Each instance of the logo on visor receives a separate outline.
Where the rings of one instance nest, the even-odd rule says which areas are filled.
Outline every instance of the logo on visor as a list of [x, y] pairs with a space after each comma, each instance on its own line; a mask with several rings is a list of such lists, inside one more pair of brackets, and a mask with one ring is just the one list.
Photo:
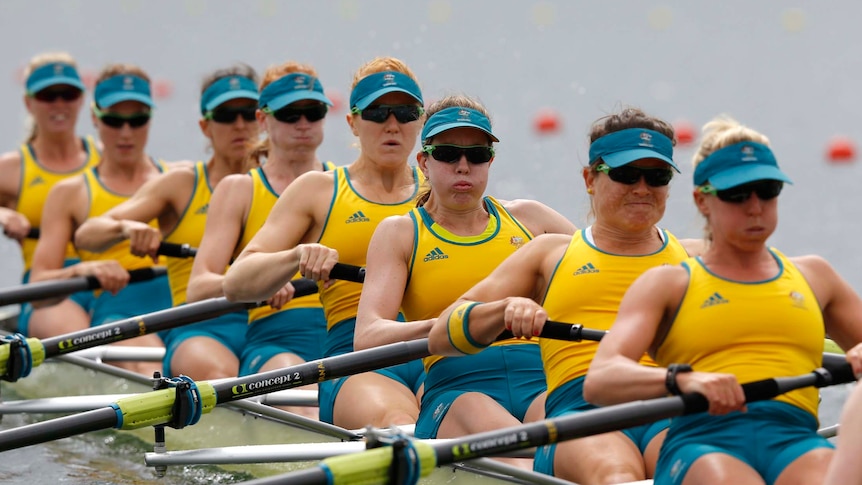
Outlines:
[[395, 81], [395, 75], [391, 73], [388, 73], [383, 76], [383, 87], [397, 84]]
[[63, 71], [63, 65], [59, 64], [55, 64], [53, 70], [54, 68], [54, 75], [61, 75]]
[[462, 109], [458, 111], [459, 119], [458, 121], [470, 121], [470, 113], [467, 109]]
[[741, 149], [742, 156], [741, 161], [756, 161], [758, 160], [754, 153], [755, 153], [754, 147], [745, 145]]
[[298, 76], [295, 78], [295, 82], [294, 89], [297, 90], [305, 90], [310, 89], [310, 85], [307, 82], [306, 78], [303, 76]]
[[652, 148], [654, 147], [652, 143], [652, 136], [651, 134], [646, 132], [642, 132], [640, 135], [641, 143], [640, 141], [639, 146], [647, 147], [648, 148]]
[[126, 76], [123, 81], [123, 85], [122, 89], [127, 90], [133, 90], [134, 88], [134, 82], [132, 77], [130, 76]]
[[240, 87], [240, 80], [235, 77], [231, 77], [229, 81], [229, 86], [231, 90], [238, 90]]

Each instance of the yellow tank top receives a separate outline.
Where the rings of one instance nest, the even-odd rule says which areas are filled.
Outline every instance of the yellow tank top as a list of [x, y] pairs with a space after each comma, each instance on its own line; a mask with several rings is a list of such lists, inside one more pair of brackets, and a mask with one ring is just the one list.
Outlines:
[[[488, 275], [506, 258], [532, 238], [532, 234], [513, 217], [498, 201], [491, 197], [484, 197], [484, 204], [490, 216], [485, 232], [475, 236], [457, 236], [434, 222], [424, 208], [413, 209], [409, 214], [413, 221], [415, 238], [412, 259], [409, 266], [408, 282], [402, 302], [402, 312], [408, 321], [422, 320], [438, 317], [441, 312], [470, 288]], [[536, 341], [509, 339], [491, 345], [524, 344], [536, 344]], [[444, 356], [431, 356], [424, 359], [426, 371]]]
[[[270, 186], [262, 167], [252, 169], [249, 173], [252, 178], [253, 185], [252, 200], [243, 230], [240, 238], [240, 242], [235, 249], [234, 258], [236, 258], [242, 250], [251, 240], [264, 224], [270, 212], [277, 201], [279, 194]], [[285, 310], [301, 308], [321, 308], [321, 303], [318, 295], [308, 295], [303, 297], [294, 298], [279, 310], [266, 306], [249, 310], [249, 323]], [[335, 165], [327, 161], [324, 165], [324, 171], [333, 169]], [[292, 279], [302, 277], [297, 273]]]
[[[212, 188], [209, 182], [205, 162], [199, 161], [194, 165], [195, 179], [193, 191], [188, 203], [173, 230], [163, 240], [175, 244], [187, 244], [195, 248], [199, 247], [204, 233], [208, 207], [212, 194]], [[172, 294], [172, 306], [177, 306], [185, 303], [187, 298], [186, 293], [194, 258], [178, 258], [168, 257], [166, 259], [168, 278]]]
[[[672, 363], [688, 363], [697, 371], [735, 374], [741, 384], [774, 377], [794, 376], [810, 372], [822, 364], [822, 343], [825, 336], [824, 324], [820, 307], [804, 276], [784, 255], [774, 249], [769, 250], [780, 266], [779, 274], [771, 279], [757, 283], [731, 281], [712, 274], [698, 258], [687, 259], [684, 264], [690, 275], [689, 284], [683, 300], [666, 337], [657, 350], [656, 359], [662, 366]], [[775, 399], [797, 406], [817, 416], [818, 390], [809, 386], [779, 396]]]
[[[100, 154], [96, 145], [90, 136], [81, 139], [82, 145], [88, 156], [86, 162], [81, 166], [69, 172], [56, 172], [43, 167], [36, 158], [31, 146], [23, 143], [20, 148], [21, 166], [21, 180], [16, 210], [26, 216], [33, 228], [40, 228], [41, 222], [42, 210], [49, 191], [57, 183], [69, 177], [77, 175], [98, 164], [100, 160]], [[22, 243], [22, 250], [25, 271], [29, 270], [38, 240], [26, 238]], [[79, 257], [71, 241], [66, 248], [66, 259]]]
[[[677, 264], [687, 257], [686, 251], [676, 238], [667, 231], [658, 228], [665, 243], [656, 253], [640, 256], [610, 254], [599, 249], [591, 242], [590, 228], [576, 232], [551, 278], [543, 304], [551, 320], [569, 323], [579, 323], [590, 329], [609, 330], [615, 320], [622, 297], [632, 282], [647, 269], [664, 264]], [[540, 343], [549, 393], [571, 380], [585, 376], [599, 344], [591, 341], [571, 342], [549, 339], [540, 339]], [[641, 360], [642, 365], [656, 365], [646, 354]]]
[[[98, 177], [97, 167], [86, 170], [83, 174], [88, 191], [89, 207], [87, 218], [97, 217], [130, 198], [130, 196], [117, 194], [105, 186]], [[152, 259], [148, 257], [138, 257], [130, 254], [130, 243], [127, 239], [100, 253], [95, 253], [78, 249], [81, 261], [116, 260], [127, 270], [132, 270], [154, 266]], [[159, 161], [155, 163], [160, 172], [164, 172], [167, 168], [164, 161]], [[158, 220], [148, 222], [153, 227], [158, 228]], [[165, 257], [159, 257], [159, 265], [165, 265]]]
[[[358, 194], [352, 187], [346, 167], [338, 167], [334, 173], [334, 193], [328, 216], [318, 243], [339, 251], [339, 262], [365, 267], [367, 249], [376, 226], [385, 218], [394, 215], [404, 215], [415, 207], [414, 197], [418, 188], [425, 179], [421, 172], [413, 167], [414, 193], [408, 198], [395, 204], [383, 204], [370, 201]], [[355, 318], [362, 287], [359, 283], [337, 280], [332, 286], [324, 290], [321, 285], [320, 298], [323, 304], [328, 329], [345, 320]]]

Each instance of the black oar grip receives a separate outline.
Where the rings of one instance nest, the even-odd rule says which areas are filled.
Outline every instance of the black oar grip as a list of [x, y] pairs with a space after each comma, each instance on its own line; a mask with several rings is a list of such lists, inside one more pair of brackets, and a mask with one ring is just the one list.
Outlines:
[[31, 227], [26, 236], [26, 238], [33, 239], [38, 239], [40, 235], [40, 229], [37, 227]]
[[[583, 340], [594, 341], [600, 341], [607, 332], [600, 330], [585, 328], [580, 324], [574, 324], [552, 321], [547, 321], [544, 325], [543, 329], [539, 336], [541, 338], [578, 342]], [[514, 337], [511, 331], [505, 330], [497, 337], [497, 341], [510, 339]]]
[[193, 248], [188, 244], [177, 244], [162, 241], [160, 244], [157, 252], [160, 255], [177, 258], [184, 258], [195, 257], [197, 253], [197, 248]]
[[330, 272], [330, 278], [333, 279], [344, 280], [359, 283], [363, 283], [365, 278], [365, 268], [358, 266], [341, 263], [336, 263], [332, 270]]
[[299, 278], [291, 281], [292, 286], [295, 288], [294, 298], [310, 295], [318, 292], [318, 286], [316, 282], [312, 280], [304, 278]]
[[[130, 278], [129, 283], [141, 282], [154, 279], [166, 275], [167, 271], [165, 267], [157, 266], [153, 267], [137, 269], [129, 271]], [[98, 288], [98, 281], [93, 288]]]

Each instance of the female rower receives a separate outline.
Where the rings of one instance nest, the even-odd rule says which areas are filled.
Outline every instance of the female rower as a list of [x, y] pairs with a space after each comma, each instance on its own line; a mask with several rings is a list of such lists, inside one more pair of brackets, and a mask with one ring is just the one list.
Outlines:
[[[32, 268], [32, 280], [37, 281], [91, 275], [99, 279], [103, 291], [96, 297], [89, 316], [81, 308], [74, 318], [66, 317], [58, 319], [36, 307], [30, 322], [31, 333], [35, 336], [52, 336], [170, 307], [170, 292], [165, 276], [127, 286], [129, 277], [128, 270], [153, 266], [155, 259], [135, 257], [130, 253], [128, 242], [118, 244], [102, 255], [79, 250], [81, 262], [63, 269], [66, 245], [73, 239], [74, 231], [88, 218], [98, 216], [127, 199], [146, 182], [156, 177], [166, 169], [164, 162], [156, 162], [145, 154], [151, 111], [154, 105], [150, 94], [150, 82], [146, 74], [135, 65], [115, 64], [104, 68], [96, 80], [92, 118], [104, 146], [101, 162], [81, 175], [61, 182], [52, 189], [45, 203], [41, 236], [35, 251]], [[130, 345], [161, 346], [161, 340], [154, 334], [123, 342]], [[126, 366], [148, 373], [155, 367], [147, 363]], [[47, 306], [54, 301], [40, 303]]]
[[[631, 108], [599, 120], [591, 126], [589, 164], [582, 172], [596, 222], [573, 235], [542, 235], [525, 245], [440, 315], [430, 334], [430, 349], [434, 354], [457, 355], [476, 353], [494, 341], [505, 328], [518, 337], [538, 336], [545, 320], [581, 323], [588, 328], [609, 329], [628, 284], [649, 267], [679, 262], [687, 256], [686, 247], [670, 233], [656, 226], [663, 215], [674, 169], [673, 157], [674, 131], [668, 123]], [[564, 442], [538, 449], [534, 469], [582, 484], [611, 483], [641, 480], [651, 475], [666, 422]], [[595, 408], [582, 397], [583, 380], [597, 345], [593, 342], [569, 342], [541, 339], [540, 344], [548, 388], [545, 413], [550, 418]]]
[[[42, 209], [49, 190], [60, 181], [79, 174], [99, 162], [99, 151], [91, 137], [81, 138], [76, 135], [75, 128], [83, 102], [85, 88], [77, 71], [74, 59], [66, 52], [40, 54], [31, 59], [24, 72], [26, 91], [24, 103], [31, 118], [31, 132], [18, 150], [0, 155], [0, 221], [5, 235], [20, 242], [24, 261], [23, 283], [28, 283], [36, 239], [27, 235], [41, 227]], [[89, 309], [92, 299], [92, 292], [79, 292], [49, 310], [52, 319], [68, 319], [83, 318], [82, 308]], [[28, 322], [33, 307], [25, 303], [18, 318], [19, 331], [26, 335], [30, 332]], [[70, 242], [65, 248], [65, 265], [75, 264], [79, 258]]]
[[[495, 152], [492, 144], [499, 141], [492, 132], [487, 110], [478, 102], [466, 96], [449, 96], [431, 105], [420, 139], [424, 145], [416, 158], [427, 182], [417, 200], [417, 207], [405, 215], [386, 218], [376, 229], [368, 249], [368, 269], [359, 305], [354, 346], [357, 350], [402, 341], [427, 337], [433, 323], [441, 311], [471, 286], [486, 276], [503, 260], [536, 235], [546, 233], [572, 234], [576, 228], [561, 215], [539, 202], [526, 200], [502, 201], [484, 194]], [[496, 343], [491, 349], [479, 354], [457, 359], [435, 356], [425, 359], [426, 381], [415, 435], [420, 438], [447, 438], [510, 426], [543, 418], [546, 387], [539, 348], [535, 341], [510, 339]], [[408, 323], [396, 321], [401, 309]]]
[[[421, 92], [412, 71], [399, 59], [384, 57], [374, 59], [361, 67], [354, 76], [347, 122], [358, 139], [361, 151], [356, 162], [331, 172], [306, 174], [286, 189], [274, 207], [271, 216], [231, 267], [224, 280], [225, 295], [232, 300], [255, 301], [269, 297], [281, 288], [299, 271], [308, 278], [322, 281], [320, 297], [324, 307], [328, 329], [324, 355], [331, 356], [352, 352], [355, 321], [361, 289], [360, 284], [344, 281], [329, 281], [329, 272], [337, 261], [364, 267], [368, 244], [375, 228], [386, 216], [408, 213], [422, 179], [419, 170], [407, 164], [422, 125], [420, 121], [424, 112]], [[322, 383], [319, 396], [321, 420], [349, 428], [414, 423], [419, 413], [417, 396], [425, 374], [420, 361]]]
[[[324, 119], [331, 102], [325, 95], [315, 69], [310, 65], [288, 62], [268, 69], [263, 78], [257, 116], [259, 125], [269, 135], [248, 154], [246, 168], [254, 167], [249, 173], [227, 177], [214, 192], [200, 249], [193, 265], [188, 292], [190, 302], [221, 295], [225, 269], [264, 223], [279, 195], [301, 175], [307, 172], [321, 172], [335, 168], [330, 162], [322, 163], [316, 154], [324, 135]], [[270, 306], [250, 310], [245, 343], [239, 351], [239, 375], [247, 375], [293, 365], [321, 357], [326, 324], [317, 294], [290, 300], [294, 288], [286, 282], [269, 300]], [[307, 408], [287, 408], [292, 411], [316, 418], [318, 410]], [[177, 351], [177, 358], [194, 359], [195, 354], [183, 355]]]
[[[740, 383], [808, 373], [822, 364], [824, 330], [845, 350], [856, 374], [862, 371], [861, 347], [862, 327], [858, 324], [862, 301], [829, 264], [819, 256], [788, 257], [765, 244], [777, 226], [778, 195], [789, 179], [779, 168], [765, 136], [728, 118], [718, 118], [705, 125], [703, 140], [695, 156], [694, 197], [697, 208], [706, 219], [709, 246], [700, 257], [648, 271], [633, 283], [622, 303], [612, 331], [600, 346], [585, 383], [585, 396], [592, 402], [607, 404], [691, 392], [701, 393], [709, 400], [709, 412], [672, 419], [656, 471], [656, 484], [821, 484], [833, 452], [828, 441], [817, 434], [818, 393], [815, 387], [792, 391], [771, 400], [746, 404]], [[648, 350], [661, 367], [641, 367], [635, 360]]]
[[[170, 171], [146, 183], [131, 198], [100, 216], [89, 219], [74, 233], [77, 248], [97, 252], [105, 251], [122, 241], [129, 240], [132, 255], [156, 258], [160, 241], [197, 247], [201, 242], [213, 189], [228, 175], [242, 173], [248, 148], [257, 141], [258, 127], [255, 117], [258, 96], [257, 75], [248, 65], [239, 64], [233, 67], [218, 70], [207, 76], [203, 83], [200, 104], [201, 118], [198, 125], [209, 142], [214, 155], [206, 162], [197, 162], [194, 166]], [[244, 345], [248, 314], [244, 311], [228, 314], [200, 323], [181, 327], [162, 333], [166, 348], [163, 369], [165, 375], [171, 376], [183, 374], [199, 380], [237, 376], [239, 368], [239, 355]], [[193, 260], [185, 258], [167, 258], [168, 277], [174, 306], [184, 304]], [[147, 222], [158, 219], [159, 227], [155, 228]]]

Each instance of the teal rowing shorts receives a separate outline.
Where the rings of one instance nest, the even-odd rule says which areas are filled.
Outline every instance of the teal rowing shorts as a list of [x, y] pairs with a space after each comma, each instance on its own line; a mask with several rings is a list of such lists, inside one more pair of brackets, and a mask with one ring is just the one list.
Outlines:
[[661, 449], [656, 471], [655, 485], [680, 485], [691, 465], [701, 456], [711, 453], [725, 453], [743, 461], [757, 471], [768, 485], [772, 485], [787, 466], [807, 452], [819, 448], [833, 448], [832, 444], [817, 434], [817, 420], [813, 415], [793, 405], [777, 401], [765, 401], [747, 404], [747, 413], [735, 412], [721, 416], [713, 416], [706, 413], [700, 413], [672, 419], [669, 431]]
[[[87, 315], [91, 314], [95, 298], [94, 292], [90, 290], [73, 293], [67, 297], [68, 299], [79, 306]], [[22, 303], [18, 319], [18, 332], [29, 337], [29, 321], [34, 309], [30, 303]], [[68, 267], [81, 261], [75, 259], [66, 259], [63, 267]], [[22, 284], [29, 283], [30, 272], [29, 270], [23, 275]]]
[[95, 299], [91, 315], [91, 328], [108, 323], [162, 310], [173, 307], [170, 289], [166, 274], [153, 279], [129, 284], [115, 295], [108, 292], [101, 292]]
[[420, 412], [415, 431], [415, 437], [423, 439], [436, 438], [441, 424], [454, 400], [467, 392], [478, 392], [489, 396], [519, 421], [523, 421], [526, 412], [537, 396], [547, 389], [539, 345], [532, 344], [513, 344], [502, 346], [492, 346], [476, 354], [442, 359], [433, 364], [427, 374]]
[[[383, 375], [400, 383], [416, 394], [424, 383], [425, 379], [425, 373], [421, 358], [407, 363], [379, 369], [373, 372]], [[352, 318], [336, 323], [327, 333], [325, 349], [325, 358], [353, 351], [353, 338], [356, 319]], [[349, 377], [345, 377], [321, 382], [319, 386], [319, 417], [321, 421], [332, 424], [333, 420], [334, 405], [338, 392]], [[403, 321], [400, 314], [398, 320]]]
[[178, 348], [184, 341], [194, 337], [206, 337], [215, 340], [228, 349], [239, 358], [246, 342], [246, 333], [248, 326], [248, 312], [244, 310], [238, 312], [230, 313], [211, 319], [161, 332], [159, 334], [164, 342], [166, 350], [163, 365], [165, 375], [169, 377], [174, 376], [170, 363]]
[[248, 327], [246, 335], [246, 344], [240, 355], [240, 366], [239, 375], [243, 376], [257, 373], [264, 364], [276, 355], [283, 353], [293, 353], [307, 362], [322, 358], [323, 343], [326, 336], [326, 323], [323, 310], [319, 308], [300, 308], [284, 310], [253, 321]]
[[[589, 403], [583, 398], [583, 384], [585, 375], [571, 380], [549, 393], [546, 402], [546, 418], [552, 418], [594, 409], [598, 407]], [[620, 431], [636, 445], [642, 455], [647, 447], [654, 438], [669, 426], [669, 420], [663, 419], [652, 423], [625, 429]], [[534, 471], [554, 476], [554, 460], [556, 448], [556, 443], [539, 447], [535, 453], [534, 462]]]

